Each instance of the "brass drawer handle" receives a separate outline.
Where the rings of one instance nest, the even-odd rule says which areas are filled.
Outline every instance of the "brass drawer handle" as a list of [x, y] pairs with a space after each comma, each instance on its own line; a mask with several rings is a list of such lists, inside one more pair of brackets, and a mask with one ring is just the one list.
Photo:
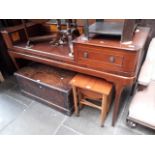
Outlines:
[[110, 62], [113, 63], [115, 62], [115, 57], [114, 56], [110, 56], [109, 59]]
[[84, 58], [88, 58], [88, 53], [86, 52], [84, 52], [83, 55]]

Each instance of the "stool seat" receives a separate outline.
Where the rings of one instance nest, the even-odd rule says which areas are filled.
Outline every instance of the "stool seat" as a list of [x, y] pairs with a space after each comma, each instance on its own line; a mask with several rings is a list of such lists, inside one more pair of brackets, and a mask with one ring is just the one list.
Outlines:
[[112, 88], [112, 84], [111, 84], [107, 82], [102, 79], [101, 79], [94, 77], [89, 76], [80, 74], [77, 74], [70, 82], [70, 84], [78, 87], [83, 89], [87, 89], [101, 94], [109, 95], [109, 92], [110, 94]]
[[[103, 126], [103, 123], [105, 119], [107, 113], [109, 109], [109, 106], [111, 102], [112, 91], [113, 85], [105, 80], [94, 77], [89, 76], [80, 74], [77, 74], [70, 82], [70, 83], [72, 86], [73, 93], [74, 99], [74, 106], [76, 115], [79, 115], [79, 106], [85, 105], [90, 106], [97, 109], [101, 110], [101, 126]], [[91, 99], [102, 102], [101, 103], [101, 105], [96, 105], [90, 101], [87, 100], [89, 99]]]

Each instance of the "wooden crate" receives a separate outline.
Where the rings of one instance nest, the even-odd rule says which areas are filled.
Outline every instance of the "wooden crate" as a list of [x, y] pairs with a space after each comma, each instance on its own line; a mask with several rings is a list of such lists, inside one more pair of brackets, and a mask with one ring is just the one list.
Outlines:
[[72, 94], [71, 87], [69, 84], [70, 80], [74, 77], [75, 73], [61, 69], [47, 66], [46, 65], [38, 64], [35, 63], [30, 66], [23, 68], [14, 74], [16, 75], [17, 80], [22, 92], [27, 95], [43, 103], [47, 104], [55, 109], [60, 111], [70, 116], [73, 110], [73, 99]]

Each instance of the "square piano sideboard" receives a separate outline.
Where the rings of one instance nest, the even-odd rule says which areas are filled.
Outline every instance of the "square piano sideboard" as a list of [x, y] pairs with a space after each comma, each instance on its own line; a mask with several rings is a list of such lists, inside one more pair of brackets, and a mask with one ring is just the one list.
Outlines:
[[11, 36], [14, 33], [21, 31], [22, 28], [18, 28], [19, 30], [10, 28], [5, 30], [1, 31], [4, 40], [7, 46], [9, 54], [17, 69], [19, 68], [18, 64], [15, 60], [21, 58], [54, 66], [66, 69], [75, 71], [77, 72], [102, 78], [114, 84], [115, 88], [114, 108], [113, 111], [112, 125], [114, 126], [116, 121], [119, 110], [120, 104], [120, 99], [123, 89], [128, 86], [132, 87], [135, 83], [145, 54], [144, 48], [148, 38], [150, 29], [146, 27], [137, 27], [132, 42], [125, 44], [121, 43], [119, 39], [113, 38], [101, 38], [103, 39], [96, 38], [85, 40], [83, 36], [79, 37], [73, 41], [74, 54], [74, 58], [69, 57], [68, 52], [68, 47], [66, 46], [55, 47], [51, 46], [47, 43], [39, 43], [35, 44], [32, 48], [26, 48], [26, 41], [22, 42], [18, 41], [18, 43], [14, 43]]

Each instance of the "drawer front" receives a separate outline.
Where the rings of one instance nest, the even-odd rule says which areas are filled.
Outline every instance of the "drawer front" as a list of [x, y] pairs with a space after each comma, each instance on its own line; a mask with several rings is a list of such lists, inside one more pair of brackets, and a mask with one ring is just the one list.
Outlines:
[[103, 64], [108, 64], [114, 66], [120, 66], [121, 68], [123, 61], [123, 57], [121, 56], [116, 56], [112, 54], [105, 54], [104, 52], [100, 52], [95, 50], [95, 51], [91, 49], [85, 50], [87, 49], [80, 49], [78, 52], [78, 58], [80, 62], [85, 61], [92, 61]]
[[126, 51], [114, 49], [98, 47], [91, 47], [87, 46], [87, 47], [79, 45], [76, 45], [74, 49], [75, 53], [75, 60], [78, 64], [89, 68], [93, 68], [98, 70], [105, 71], [116, 72], [122, 74], [126, 74], [130, 73], [131, 74], [135, 72], [137, 61], [137, 55], [133, 52]]
[[64, 108], [68, 107], [68, 106], [66, 102], [66, 97], [68, 95], [64, 93], [66, 92], [62, 92], [58, 90], [53, 89], [33, 81], [24, 78], [19, 76], [19, 78], [17, 75], [17, 79], [21, 89], [33, 95], [43, 99], [54, 104]]

